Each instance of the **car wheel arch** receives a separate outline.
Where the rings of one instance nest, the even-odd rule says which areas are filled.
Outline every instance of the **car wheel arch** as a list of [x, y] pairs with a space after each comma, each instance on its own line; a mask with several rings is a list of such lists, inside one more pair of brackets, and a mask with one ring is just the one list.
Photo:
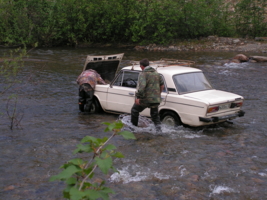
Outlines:
[[165, 123], [169, 125], [175, 126], [179, 126], [183, 125], [183, 124], [179, 115], [176, 111], [165, 109], [161, 110], [160, 109], [159, 115], [160, 113], [160, 118], [163, 124], [164, 123]]

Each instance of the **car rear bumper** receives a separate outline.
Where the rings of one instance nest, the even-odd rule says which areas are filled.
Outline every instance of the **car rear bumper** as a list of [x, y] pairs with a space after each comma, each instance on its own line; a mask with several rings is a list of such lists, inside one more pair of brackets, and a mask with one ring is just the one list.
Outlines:
[[205, 117], [199, 117], [199, 119], [201, 122], [205, 122], [208, 123], [213, 122], [215, 123], [220, 121], [224, 121], [230, 119], [237, 118], [235, 117], [240, 117], [244, 116], [245, 112], [241, 110], [239, 111], [238, 112], [234, 114], [228, 115], [217, 117], [203, 118]]

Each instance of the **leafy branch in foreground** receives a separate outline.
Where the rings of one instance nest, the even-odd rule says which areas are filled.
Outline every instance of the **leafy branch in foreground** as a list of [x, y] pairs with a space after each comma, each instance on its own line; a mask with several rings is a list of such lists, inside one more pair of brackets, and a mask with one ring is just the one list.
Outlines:
[[51, 177], [50, 181], [60, 180], [65, 182], [67, 186], [66, 187], [63, 192], [63, 196], [68, 199], [75, 200], [93, 200], [101, 198], [105, 200], [109, 199], [109, 194], [114, 193], [112, 189], [104, 186], [105, 180], [100, 183], [94, 182], [94, 172], [98, 167], [106, 175], [110, 169], [117, 172], [113, 165], [113, 158], [122, 158], [125, 156], [116, 150], [116, 146], [111, 144], [107, 144], [114, 136], [119, 135], [123, 136], [126, 139], [135, 139], [134, 134], [128, 131], [120, 131], [123, 127], [123, 123], [120, 121], [112, 123], [104, 122], [103, 124], [107, 125], [105, 132], [109, 131], [113, 131], [113, 133], [108, 139], [107, 137], [101, 138], [96, 138], [91, 136], [87, 136], [82, 139], [80, 144], [77, 145], [77, 149], [73, 153], [90, 153], [93, 155], [89, 161], [85, 161], [80, 158], [76, 158], [69, 161], [65, 164], [60, 167], [64, 169], [59, 174]]
[[17, 76], [20, 71], [23, 68], [24, 64], [23, 59], [27, 54], [25, 46], [23, 49], [19, 48], [14, 50], [10, 50], [9, 54], [10, 52], [9, 58], [3, 60], [3, 61], [0, 66], [0, 76], [6, 85], [0, 92], [0, 95], [2, 95], [15, 84], [19, 82], [17, 78]]

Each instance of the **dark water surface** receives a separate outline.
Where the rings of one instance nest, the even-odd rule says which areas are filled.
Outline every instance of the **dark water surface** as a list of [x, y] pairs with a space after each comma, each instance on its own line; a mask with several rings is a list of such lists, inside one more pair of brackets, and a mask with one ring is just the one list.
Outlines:
[[[82, 115], [78, 113], [76, 79], [82, 70], [86, 55], [91, 54], [104, 54], [125, 53], [122, 65], [128, 60], [139, 60], [146, 57], [153, 61], [162, 58], [169, 58], [188, 59], [196, 61], [197, 67], [203, 70], [215, 88], [239, 94], [245, 97], [245, 102], [243, 108], [246, 112], [245, 117], [234, 120], [234, 124], [227, 124], [212, 128], [198, 129], [192, 129], [181, 127], [174, 129], [163, 127], [163, 136], [156, 135], [150, 127], [136, 129], [137, 140], [128, 141], [119, 137], [111, 140], [126, 157], [122, 159], [115, 159], [114, 164], [121, 174], [111, 173], [106, 176], [96, 173], [99, 178], [107, 180], [107, 186], [115, 190], [116, 194], [109, 196], [113, 200], [196, 200], [265, 200], [267, 196], [267, 96], [267, 63], [220, 65], [222, 61], [235, 56], [235, 52], [224, 53], [216, 52], [189, 53], [173, 52], [137, 52], [132, 50], [107, 48], [97, 49], [37, 49], [31, 52], [23, 70], [19, 76], [21, 83], [16, 85], [6, 94], [1, 96], [0, 137], [0, 200], [35, 200], [39, 199], [48, 200], [61, 200], [64, 183], [58, 182], [49, 182], [49, 177], [60, 172], [59, 167], [65, 162], [77, 156], [72, 153], [81, 139], [87, 135], [102, 137], [112, 134], [103, 131], [105, 127], [101, 122], [114, 122], [119, 115], [106, 114]], [[19, 125], [22, 129], [15, 128], [12, 132], [9, 128], [10, 123], [6, 114], [6, 104], [9, 94], [18, 94], [17, 115], [21, 120]], [[127, 125], [130, 117], [125, 116], [122, 121]], [[0, 84], [1, 91], [5, 85], [1, 79]], [[0, 56], [4, 55], [5, 49], [0, 49]]]

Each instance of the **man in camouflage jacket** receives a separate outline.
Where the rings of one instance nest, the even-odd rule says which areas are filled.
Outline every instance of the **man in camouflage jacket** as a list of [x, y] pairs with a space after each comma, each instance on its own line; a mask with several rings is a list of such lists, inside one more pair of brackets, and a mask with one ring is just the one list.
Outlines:
[[138, 126], [138, 120], [140, 111], [141, 113], [146, 107], [150, 108], [150, 115], [156, 127], [157, 131], [161, 131], [160, 124], [161, 124], [159, 115], [158, 111], [158, 107], [161, 101], [161, 93], [164, 87], [164, 83], [161, 76], [157, 72], [154, 68], [150, 67], [148, 59], [144, 59], [140, 61], [140, 66], [142, 70], [142, 71], [139, 76], [137, 89], [135, 103], [132, 108], [131, 111], [131, 121], [133, 125]]
[[[95, 87], [96, 84], [106, 84], [104, 80], [101, 77], [95, 70], [91, 69], [90, 69], [82, 72], [78, 77], [76, 81], [79, 86], [79, 108], [81, 112], [88, 111], [90, 111], [92, 103], [93, 103], [93, 99]], [[86, 104], [86, 109], [85, 107]]]

